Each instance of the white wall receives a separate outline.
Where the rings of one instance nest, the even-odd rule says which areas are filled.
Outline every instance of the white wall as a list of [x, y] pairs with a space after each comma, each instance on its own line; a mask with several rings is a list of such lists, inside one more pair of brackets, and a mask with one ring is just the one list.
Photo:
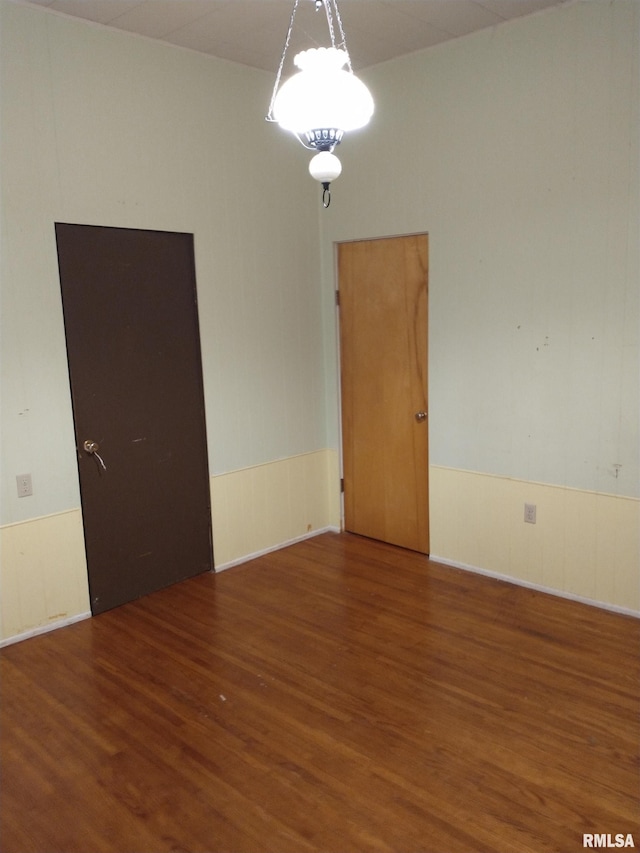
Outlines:
[[[216, 478], [229, 490], [232, 473], [263, 468], [280, 488], [279, 460], [291, 481], [291, 514], [260, 538], [264, 548], [330, 523], [330, 501], [300, 513], [307, 492], [326, 495], [334, 452], [327, 450], [321, 305], [319, 285], [318, 197], [307, 173], [307, 158], [298, 144], [264, 121], [273, 83], [272, 75], [49, 12], [0, 0], [1, 29], [2, 303], [2, 455], [1, 531], [4, 544], [1, 589], [5, 636], [27, 631], [88, 609], [88, 598], [79, 606], [77, 589], [87, 588], [79, 509], [80, 502], [54, 230], [54, 221], [194, 232], [213, 505], [217, 507]], [[254, 542], [241, 506], [233, 519], [214, 516], [214, 551], [228, 561], [252, 551]], [[15, 475], [31, 472], [34, 496], [17, 499]]]
[[[332, 252], [335, 241], [426, 231], [430, 233], [429, 353], [432, 555], [632, 609], [640, 609], [638, 553], [639, 440], [638, 87], [638, 42], [640, 5], [634, 0], [589, 0], [533, 15], [379, 66], [362, 74], [376, 99], [376, 114], [370, 128], [342, 142], [343, 175], [335, 182], [331, 209], [322, 217], [326, 317], [334, 317]], [[594, 535], [601, 542], [622, 538], [622, 553], [590, 548], [583, 568], [575, 560]], [[565, 489], [562, 519], [548, 491], [534, 491], [534, 483]], [[539, 502], [537, 527], [523, 526], [523, 501]], [[460, 488], [460, 471], [486, 477], [467, 489]], [[611, 496], [594, 503], [596, 515], [582, 510], [584, 496]], [[333, 434], [337, 436], [338, 413], [334, 404]], [[337, 378], [335, 358], [326, 369]]]

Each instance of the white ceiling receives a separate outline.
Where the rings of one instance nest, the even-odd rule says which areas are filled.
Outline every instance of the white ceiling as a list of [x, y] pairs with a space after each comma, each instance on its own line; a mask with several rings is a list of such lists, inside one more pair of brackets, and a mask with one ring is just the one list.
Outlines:
[[[195, 50], [272, 72], [277, 70], [293, 7], [293, 0], [20, 0], [65, 14]], [[339, 0], [339, 8], [354, 69], [359, 69], [523, 16], [573, 0]], [[328, 44], [328, 29], [324, 11], [316, 12], [314, 0], [300, 0], [290, 47], [291, 51], [310, 46], [314, 40], [321, 45]]]

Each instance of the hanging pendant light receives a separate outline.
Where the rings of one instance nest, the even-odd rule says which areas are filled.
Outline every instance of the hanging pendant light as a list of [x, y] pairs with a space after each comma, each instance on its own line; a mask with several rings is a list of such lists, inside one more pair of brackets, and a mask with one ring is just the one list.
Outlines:
[[[295, 56], [294, 64], [300, 70], [279, 86], [299, 0], [295, 0], [284, 48], [274, 87], [267, 120], [277, 122], [284, 129], [293, 133], [305, 147], [317, 151], [309, 166], [310, 174], [323, 185], [322, 201], [325, 208], [330, 204], [330, 182], [339, 176], [342, 166], [334, 151], [346, 132], [365, 126], [373, 115], [374, 105], [369, 89], [353, 73], [343, 28], [336, 0], [315, 0], [316, 10], [325, 7], [331, 46], [305, 50]], [[334, 18], [338, 29], [339, 39], [335, 37]]]

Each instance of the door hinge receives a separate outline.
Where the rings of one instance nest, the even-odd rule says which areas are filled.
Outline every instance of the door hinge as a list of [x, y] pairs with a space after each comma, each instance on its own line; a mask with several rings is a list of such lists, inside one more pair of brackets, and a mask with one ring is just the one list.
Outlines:
[[344, 478], [341, 478], [340, 483], [340, 490], [342, 494], [344, 491]]
[[340, 306], [340, 294], [339, 290], [336, 290], [335, 293], [335, 300], [336, 306]]

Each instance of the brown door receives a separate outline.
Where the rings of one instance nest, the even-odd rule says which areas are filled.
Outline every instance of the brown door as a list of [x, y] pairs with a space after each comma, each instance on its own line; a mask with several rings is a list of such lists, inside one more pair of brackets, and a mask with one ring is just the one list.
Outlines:
[[428, 492], [427, 345], [428, 235], [422, 235], [344, 243], [338, 246], [338, 268], [340, 299], [341, 376], [345, 526], [349, 531], [424, 553], [429, 552]]
[[212, 568], [210, 497], [192, 235], [56, 223], [56, 233], [74, 417], [92, 613], [98, 613]]

